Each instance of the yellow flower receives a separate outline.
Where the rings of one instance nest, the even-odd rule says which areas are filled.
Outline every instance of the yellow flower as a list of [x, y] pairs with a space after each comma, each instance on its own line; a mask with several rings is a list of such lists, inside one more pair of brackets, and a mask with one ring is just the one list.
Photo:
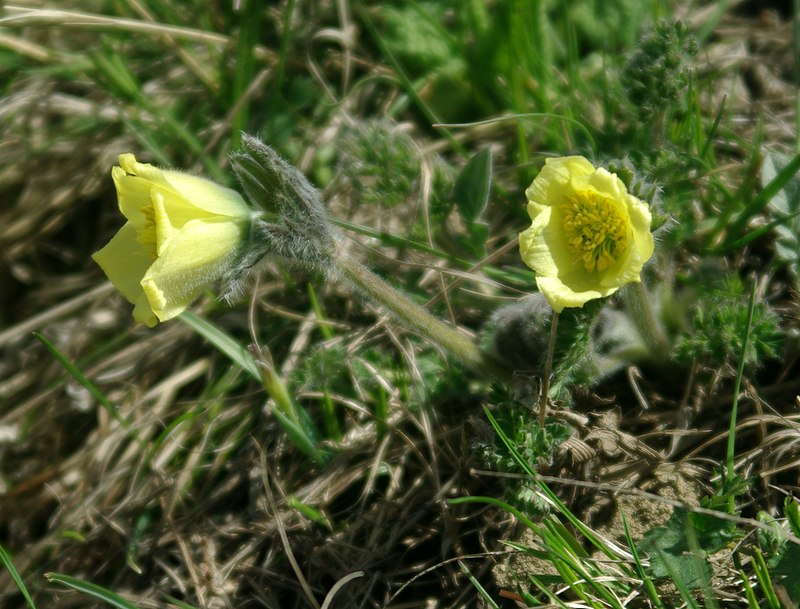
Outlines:
[[609, 296], [624, 284], [640, 281], [641, 268], [654, 252], [654, 242], [650, 229], [651, 215], [647, 205], [629, 193], [620, 178], [602, 168], [596, 168], [582, 156], [547, 159], [545, 165], [526, 192], [532, 226], [520, 234], [520, 252], [524, 262], [536, 272], [537, 286], [557, 313], [568, 307], [581, 307], [589, 300]]
[[248, 235], [252, 212], [239, 194], [205, 179], [175, 171], [162, 170], [150, 165], [137, 162], [133, 154], [122, 154], [111, 173], [117, 190], [119, 209], [128, 221], [106, 246], [92, 256], [123, 296], [134, 305], [133, 317], [150, 327], [179, 315], [197, 296], [229, 270], [239, 257]]

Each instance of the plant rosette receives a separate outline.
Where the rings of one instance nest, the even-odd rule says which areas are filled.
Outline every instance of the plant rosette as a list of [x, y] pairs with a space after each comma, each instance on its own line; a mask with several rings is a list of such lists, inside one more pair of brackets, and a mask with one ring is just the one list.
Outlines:
[[651, 214], [648, 205], [630, 194], [618, 176], [602, 168], [596, 168], [582, 155], [547, 159], [543, 168], [526, 191], [528, 202], [527, 209], [533, 225], [520, 234], [520, 253], [523, 260], [536, 274], [537, 287], [557, 313], [568, 307], [581, 307], [589, 300], [610, 296], [625, 284], [640, 281], [641, 269], [654, 252], [654, 242], [651, 230]]

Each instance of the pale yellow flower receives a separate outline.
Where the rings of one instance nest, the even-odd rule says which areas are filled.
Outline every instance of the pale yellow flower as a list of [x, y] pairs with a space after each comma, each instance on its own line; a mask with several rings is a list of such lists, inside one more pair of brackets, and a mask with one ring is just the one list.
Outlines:
[[106, 246], [92, 256], [123, 296], [134, 305], [133, 315], [136, 320], [152, 327], [181, 313], [194, 299], [232, 267], [241, 254], [248, 235], [252, 212], [239, 193], [202, 178], [175, 171], [162, 170], [150, 165], [137, 162], [133, 154], [122, 154], [111, 173], [117, 190], [119, 209], [128, 221]]
[[639, 282], [642, 268], [654, 251], [654, 241], [650, 229], [651, 215], [647, 205], [627, 192], [625, 185], [617, 176], [602, 168], [596, 168], [582, 156], [547, 158], [545, 165], [526, 192], [528, 203], [527, 209], [532, 221], [531, 227], [520, 234], [520, 252], [524, 262], [536, 272], [537, 286], [557, 313], [568, 307], [581, 307], [589, 300], [608, 296], [627, 283]]

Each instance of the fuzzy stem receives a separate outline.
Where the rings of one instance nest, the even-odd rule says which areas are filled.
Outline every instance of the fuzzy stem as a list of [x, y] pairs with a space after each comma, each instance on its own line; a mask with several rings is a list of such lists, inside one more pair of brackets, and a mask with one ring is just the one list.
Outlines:
[[630, 312], [635, 325], [646, 345], [651, 350], [650, 357], [662, 357], [668, 355], [671, 350], [670, 343], [654, 313], [643, 284], [638, 282], [630, 285], [624, 290], [624, 298], [626, 306]]
[[348, 282], [364, 295], [386, 308], [400, 320], [436, 344], [441, 346], [470, 368], [482, 371], [491, 377], [508, 378], [508, 371], [488, 355], [480, 350], [474, 342], [432, 315], [426, 310], [412, 301], [406, 296], [382, 280], [359, 262], [342, 254], [333, 256], [332, 262], [339, 276]]
[[547, 350], [544, 374], [543, 377], [539, 405], [539, 418], [540, 428], [544, 429], [545, 425], [546, 413], [550, 387], [554, 354], [557, 332], [559, 313], [554, 310], [551, 317], [551, 326]]

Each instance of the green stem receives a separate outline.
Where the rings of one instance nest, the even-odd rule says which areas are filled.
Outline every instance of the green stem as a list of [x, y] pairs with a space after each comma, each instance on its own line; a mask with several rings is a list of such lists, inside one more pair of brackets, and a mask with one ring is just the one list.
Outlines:
[[[733, 480], [735, 473], [735, 440], [738, 411], [739, 394], [741, 389], [741, 383], [747, 358], [747, 351], [749, 346], [755, 302], [756, 287], [757, 281], [754, 277], [749, 300], [746, 321], [746, 326], [742, 349], [736, 375], [726, 453], [726, 460], [728, 479]], [[732, 494], [729, 498], [729, 511], [733, 514], [734, 504], [734, 498]]]
[[651, 352], [650, 357], [662, 357], [668, 355], [671, 350], [670, 343], [663, 331], [662, 327], [655, 315], [642, 282], [630, 284], [624, 291], [624, 299], [635, 325], [643, 340]]
[[491, 376], [506, 378], [509, 372], [479, 349], [474, 342], [432, 315], [426, 310], [412, 301], [408, 297], [385, 282], [359, 262], [342, 254], [332, 256], [331, 261], [338, 272], [339, 276], [347, 281], [363, 294], [384, 307], [392, 313], [400, 320], [436, 344], [441, 346], [456, 357], [463, 363], [473, 369], [482, 371]]
[[544, 429], [545, 425], [546, 413], [550, 387], [554, 354], [557, 332], [559, 313], [553, 310], [551, 321], [551, 326], [546, 357], [545, 367], [539, 403], [539, 420], [541, 429]]

